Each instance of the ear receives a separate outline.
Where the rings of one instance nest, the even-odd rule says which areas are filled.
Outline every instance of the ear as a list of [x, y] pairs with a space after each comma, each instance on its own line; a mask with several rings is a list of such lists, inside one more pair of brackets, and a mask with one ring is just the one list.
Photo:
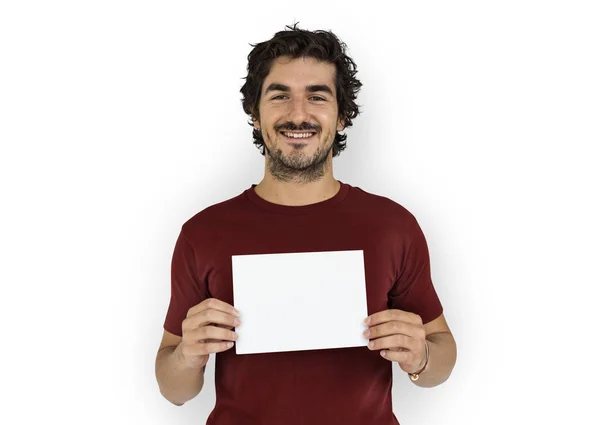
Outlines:
[[254, 126], [255, 129], [260, 129], [260, 124], [259, 120], [257, 120], [253, 115], [252, 119]]
[[337, 127], [337, 131], [341, 131], [344, 130], [344, 119], [342, 118], [341, 117], [338, 121]]

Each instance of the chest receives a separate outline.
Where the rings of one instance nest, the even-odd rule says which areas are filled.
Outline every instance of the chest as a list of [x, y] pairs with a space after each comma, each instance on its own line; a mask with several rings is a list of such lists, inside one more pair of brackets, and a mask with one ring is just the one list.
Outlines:
[[[396, 280], [396, 257], [394, 259], [393, 238], [389, 232], [375, 225], [345, 220], [330, 220], [308, 225], [301, 221], [288, 220], [284, 223], [242, 223], [238, 225], [229, 225], [220, 230], [219, 243], [215, 244], [210, 252], [206, 253], [202, 271], [211, 296], [233, 305], [233, 289], [232, 256], [237, 255], [332, 251], [363, 250], [368, 315], [387, 308], [388, 292]], [[284, 271], [280, 279], [285, 279], [288, 273], [294, 273], [294, 270]], [[339, 293], [342, 302], [344, 294]]]

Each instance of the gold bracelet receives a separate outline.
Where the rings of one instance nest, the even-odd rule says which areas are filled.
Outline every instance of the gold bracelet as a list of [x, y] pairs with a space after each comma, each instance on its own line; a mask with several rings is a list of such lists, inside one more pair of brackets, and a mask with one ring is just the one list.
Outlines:
[[413, 382], [419, 379], [419, 375], [425, 371], [428, 365], [429, 357], [429, 349], [427, 340], [425, 340], [426, 354], [426, 360], [425, 364], [422, 369], [415, 373], [409, 373], [410, 378]]

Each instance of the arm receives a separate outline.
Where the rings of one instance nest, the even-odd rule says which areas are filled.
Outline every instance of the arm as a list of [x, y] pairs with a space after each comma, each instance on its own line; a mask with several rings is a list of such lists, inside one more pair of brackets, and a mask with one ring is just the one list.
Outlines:
[[[408, 246], [397, 254], [404, 260], [397, 263], [402, 266], [396, 269], [398, 278], [388, 295], [391, 307], [413, 312], [407, 315], [396, 312], [387, 319], [402, 321], [394, 325], [385, 330], [386, 335], [398, 334], [388, 346], [392, 347], [389, 358], [397, 362], [403, 371], [409, 373], [420, 371], [426, 361], [426, 341], [429, 348], [429, 360], [426, 370], [420, 374], [418, 379], [411, 382], [420, 387], [433, 387], [445, 382], [449, 377], [455, 364], [457, 355], [456, 343], [443, 314], [443, 308], [432, 282], [429, 252], [424, 233], [413, 215], [408, 231], [409, 237]], [[394, 347], [403, 349], [404, 353], [394, 351]], [[435, 319], [429, 320], [439, 313]], [[428, 322], [423, 322], [424, 316]]]
[[201, 368], [191, 368], [185, 365], [181, 351], [181, 342], [182, 338], [165, 330], [162, 342], [156, 357], [155, 369], [156, 377], [161, 393], [167, 400], [176, 405], [180, 406], [197, 396], [203, 387], [205, 366]]
[[379, 350], [383, 357], [398, 364], [403, 371], [409, 373], [415, 373], [423, 368], [426, 362], [426, 355], [425, 340], [429, 346], [429, 360], [426, 370], [420, 374], [417, 380], [412, 382], [421, 387], [432, 387], [440, 384], [447, 380], [454, 366], [456, 359], [456, 344], [443, 315], [423, 325], [421, 317], [413, 313], [396, 309], [389, 309], [374, 314], [365, 320], [365, 324], [371, 327], [362, 334], [366, 337], [371, 339], [368, 345], [370, 350]]
[[449, 377], [454, 367], [457, 356], [457, 350], [454, 338], [450, 331], [445, 331], [427, 334], [426, 338], [429, 346], [429, 361], [426, 370], [419, 375], [419, 379], [411, 382], [420, 387], [434, 387], [446, 381]]
[[192, 399], [200, 393], [204, 383], [204, 370], [211, 353], [223, 352], [232, 348], [238, 336], [233, 330], [234, 326], [240, 326], [239, 313], [233, 306], [214, 298], [208, 298], [188, 310], [187, 316], [181, 324], [182, 337], [169, 332], [165, 328], [161, 345], [157, 354], [155, 369], [157, 379], [161, 393], [165, 398], [174, 404], [179, 406]]

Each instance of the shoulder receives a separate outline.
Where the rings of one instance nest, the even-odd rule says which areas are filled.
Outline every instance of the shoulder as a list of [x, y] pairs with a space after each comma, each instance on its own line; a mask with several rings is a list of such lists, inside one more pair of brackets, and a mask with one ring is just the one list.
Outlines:
[[220, 202], [208, 206], [196, 213], [185, 221], [182, 226], [182, 232], [191, 239], [200, 234], [205, 236], [216, 229], [231, 222], [231, 217], [238, 216], [243, 212], [246, 205], [242, 193]]
[[353, 186], [353, 195], [356, 205], [360, 205], [367, 212], [382, 219], [393, 221], [395, 223], [402, 223], [413, 226], [417, 223], [416, 218], [411, 211], [398, 201], [385, 196], [367, 191], [357, 186]]

